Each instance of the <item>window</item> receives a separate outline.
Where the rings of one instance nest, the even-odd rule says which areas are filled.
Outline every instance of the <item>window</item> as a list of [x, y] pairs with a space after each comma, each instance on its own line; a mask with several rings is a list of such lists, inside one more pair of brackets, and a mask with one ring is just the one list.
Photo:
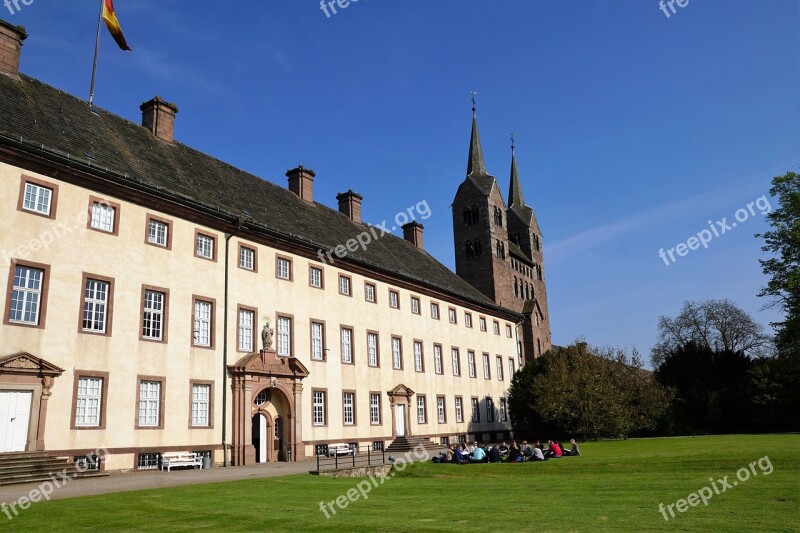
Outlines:
[[474, 396], [471, 400], [472, 418], [472, 422], [480, 422], [480, 418], [479, 399]]
[[375, 296], [376, 292], [376, 288], [375, 284], [370, 283], [366, 282], [364, 288], [365, 300], [372, 303], [376, 303], [376, 299]]
[[247, 247], [240, 244], [239, 247], [239, 268], [255, 272], [257, 271], [256, 250], [252, 248]]
[[431, 318], [438, 320], [439, 318], [439, 307], [438, 303], [431, 303]]
[[143, 291], [142, 339], [147, 340], [166, 342], [167, 299], [167, 294], [166, 290], [161, 290], [145, 287]]
[[108, 233], [117, 234], [116, 216], [119, 206], [105, 201], [101, 199], [90, 198], [89, 228]]
[[501, 397], [500, 402], [500, 421], [502, 422], [506, 422], [507, 420], [507, 408], [506, 399]]
[[370, 393], [370, 423], [373, 425], [381, 425], [381, 393]]
[[374, 441], [372, 444], [372, 450], [375, 451], [383, 451], [384, 449], [384, 442], [382, 441]]
[[323, 287], [323, 271], [321, 268], [310, 266], [309, 269], [309, 285], [312, 287], [322, 289]]
[[154, 216], [148, 215], [147, 220], [147, 243], [164, 248], [171, 249], [171, 222]]
[[109, 281], [88, 278], [84, 274], [84, 282], [82, 322], [82, 332], [91, 333], [106, 334], [110, 322], [110, 292], [111, 286]]
[[31, 178], [24, 178], [21, 182], [20, 199], [19, 197], [18, 209], [51, 218], [55, 218], [56, 212], [57, 195], [58, 189], [57, 185], [51, 184]]
[[450, 442], [448, 435], [443, 437], [440, 437], [440, 445], [445, 447], [448, 446], [449, 446]]
[[137, 456], [137, 469], [142, 470], [146, 470], [157, 469], [160, 467], [161, 459], [161, 453], [139, 453]]
[[448, 309], [449, 322], [452, 324], [457, 324], [457, 316], [456, 309], [452, 308]]
[[238, 351], [249, 353], [254, 351], [255, 339], [255, 310], [250, 309], [240, 308], [238, 314]]
[[417, 395], [418, 424], [427, 424], [426, 405], [426, 396], [422, 395]]
[[423, 345], [421, 341], [414, 341], [413, 345], [414, 353], [415, 367], [415, 371], [420, 372], [424, 372], [423, 349]]
[[12, 285], [8, 304], [7, 323], [44, 327], [44, 322], [46, 295], [48, 282], [47, 275], [48, 267], [41, 265], [42, 268], [37, 268], [32, 264], [24, 264], [17, 261], [14, 267]]
[[324, 355], [324, 324], [320, 322], [311, 321], [311, 359], [321, 361], [325, 359]]
[[507, 324], [505, 328], [506, 336], [507, 338], [511, 338], [512, 336], [512, 328], [511, 326]]
[[463, 401], [462, 397], [455, 397], [455, 411], [456, 423], [463, 423]]
[[276, 278], [292, 281], [292, 260], [289, 258], [280, 256], [276, 256]]
[[398, 337], [391, 337], [392, 353], [392, 361], [393, 369], [402, 370], [402, 352], [401, 339]]
[[210, 384], [192, 384], [191, 415], [192, 419], [191, 423], [192, 427], [210, 427], [210, 394], [211, 388]]
[[486, 400], [487, 418], [487, 422], [494, 422], [494, 411], [493, 402], [492, 398], [487, 397]]
[[453, 370], [453, 376], [460, 376], [460, 356], [458, 348], [452, 348], [451, 350]]
[[343, 425], [355, 425], [355, 392], [343, 392]]
[[211, 236], [202, 233], [196, 232], [195, 243], [196, 241], [195, 256], [201, 258], [211, 260], [215, 260], [215, 238]]
[[503, 371], [503, 363], [502, 356], [497, 355], [496, 358], [497, 374], [497, 378], [500, 382], [504, 380]]
[[292, 318], [285, 316], [278, 316], [276, 324], [277, 336], [277, 340], [276, 344], [277, 348], [277, 355], [287, 357], [292, 355]]
[[483, 356], [484, 378], [488, 380], [489, 379], [491, 379], [490, 372], [490, 365], [489, 354], [484, 352]]
[[339, 275], [339, 294], [347, 296], [352, 296], [351, 291], [351, 277], [343, 275]]
[[162, 381], [140, 380], [139, 385], [138, 414], [138, 427], [147, 428], [153, 428], [160, 427], [162, 422], [162, 417], [161, 408], [163, 407], [162, 398]]
[[395, 309], [399, 309], [399, 294], [398, 292], [394, 290], [390, 290], [389, 293], [389, 299], [390, 307]]
[[367, 332], [368, 356], [368, 365], [374, 367], [379, 367], [379, 355], [378, 334], [374, 332]]
[[465, 312], [465, 325], [468, 329], [473, 327], [472, 322], [472, 317], [471, 313], [467, 312]]
[[341, 353], [342, 363], [347, 364], [353, 364], [353, 349], [352, 345], [353, 333], [353, 328], [343, 327], [341, 329]]
[[484, 332], [487, 331], [487, 325], [485, 317], [479, 317], [479, 325], [480, 331]]
[[513, 356], [508, 358], [509, 380], [513, 379], [515, 372], [515, 364]]
[[315, 456], [327, 456], [328, 454], [328, 445], [326, 444], [318, 444], [316, 445], [315, 446]]
[[499, 321], [493, 321], [493, 331], [495, 335], [499, 335], [500, 333]]
[[417, 315], [421, 314], [420, 307], [420, 300], [418, 297], [412, 296], [411, 299], [411, 310], [412, 314], [417, 314]]
[[434, 365], [436, 374], [443, 374], [442, 348], [440, 345], [436, 344], [434, 346]]
[[324, 391], [317, 390], [312, 392], [313, 402], [313, 425], [318, 426], [322, 426], [326, 425], [326, 392]]
[[437, 396], [437, 410], [438, 422], [441, 424], [446, 422], [445, 400], [445, 396]]
[[101, 410], [102, 404], [103, 378], [97, 377], [79, 377], [78, 382], [76, 403], [75, 410], [75, 427], [99, 427], [101, 424]]
[[468, 370], [470, 378], [476, 378], [476, 373], [475, 352], [473, 351], [468, 351]]
[[193, 346], [210, 348], [213, 347], [213, 302], [202, 300], [194, 298], [194, 313], [193, 318], [194, 322], [193, 335]]

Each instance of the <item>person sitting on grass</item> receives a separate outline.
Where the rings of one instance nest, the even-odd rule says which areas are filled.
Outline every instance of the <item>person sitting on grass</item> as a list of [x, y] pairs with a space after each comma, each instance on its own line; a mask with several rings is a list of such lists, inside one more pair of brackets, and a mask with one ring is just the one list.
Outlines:
[[532, 461], [545, 461], [546, 459], [543, 453], [541, 448], [535, 446], [532, 450], [532, 455], [530, 459]]
[[489, 462], [492, 463], [499, 463], [500, 461], [500, 453], [498, 448], [495, 444], [489, 451], [488, 456]]
[[532, 448], [528, 443], [526, 440], [524, 440], [520, 449], [521, 452], [524, 457], [529, 458], [531, 457], [533, 453]]
[[509, 448], [504, 440], [501, 445], [498, 448], [499, 451], [501, 456], [501, 459], [506, 458], [507, 458], [509, 452]]
[[561, 449], [557, 442], [550, 440], [548, 442], [548, 449], [544, 452], [545, 457], [552, 458], [562, 458], [563, 454]]
[[471, 456], [471, 462], [476, 463], [481, 463], [486, 462], [487, 455], [484, 449], [478, 446], [476, 446]]
[[524, 461], [524, 457], [521, 454], [520, 450], [515, 440], [509, 450], [508, 461], [513, 463], [520, 462]]
[[455, 446], [453, 453], [453, 458], [451, 462], [454, 464], [460, 464], [468, 462], [468, 458], [465, 457], [461, 446]]
[[562, 450], [564, 456], [581, 456], [576, 440], [574, 438], [570, 440], [571, 450], [567, 450], [565, 446]]

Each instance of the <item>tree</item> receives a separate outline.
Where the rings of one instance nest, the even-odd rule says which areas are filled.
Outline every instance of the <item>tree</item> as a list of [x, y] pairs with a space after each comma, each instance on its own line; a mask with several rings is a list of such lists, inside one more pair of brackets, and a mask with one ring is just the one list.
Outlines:
[[763, 238], [765, 243], [761, 250], [774, 255], [771, 258], [759, 261], [765, 275], [770, 277], [768, 284], [758, 295], [764, 297], [772, 297], [774, 305], [779, 305], [786, 315], [785, 321], [773, 324], [776, 329], [776, 343], [781, 355], [800, 358], [800, 174], [789, 172], [785, 175], [774, 177], [770, 191], [771, 195], [778, 198], [780, 206], [766, 216], [773, 230], [756, 236]]
[[715, 351], [724, 351], [741, 352], [751, 357], [759, 357], [771, 355], [773, 351], [772, 341], [764, 332], [763, 326], [757, 323], [745, 312], [736, 306], [731, 300], [709, 300], [702, 302], [685, 302], [679, 315], [673, 319], [665, 316], [659, 318], [657, 344], [652, 348], [651, 356], [653, 367], [658, 367], [669, 354], [692, 343], [700, 347], [705, 347]]

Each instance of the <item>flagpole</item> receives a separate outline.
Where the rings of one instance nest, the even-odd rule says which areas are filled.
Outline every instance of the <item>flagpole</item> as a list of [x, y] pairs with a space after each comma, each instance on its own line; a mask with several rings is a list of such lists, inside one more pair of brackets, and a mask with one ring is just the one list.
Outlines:
[[100, 11], [98, 20], [95, 49], [90, 91], [89, 104], [90, 110], [93, 105], [94, 92], [98, 58], [101, 30], [102, 19], [104, 3], [104, 0], [100, 0]]

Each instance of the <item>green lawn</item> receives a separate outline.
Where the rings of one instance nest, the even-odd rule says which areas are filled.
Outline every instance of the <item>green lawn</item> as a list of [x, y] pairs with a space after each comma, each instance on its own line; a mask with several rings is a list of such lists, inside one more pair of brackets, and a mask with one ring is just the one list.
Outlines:
[[[427, 464], [415, 464], [371, 491], [368, 500], [360, 498], [328, 519], [320, 510], [319, 501], [330, 502], [357, 485], [359, 479], [334, 479], [305, 475], [125, 493], [38, 503], [10, 522], [0, 513], [0, 531], [201, 531], [300, 531], [323, 530], [350, 531], [585, 531], [606, 530], [651, 531], [800, 531], [800, 435], [737, 436], [657, 439], [588, 443], [581, 444], [583, 456], [537, 463], [463, 466]], [[659, 504], [669, 505], [726, 476], [732, 487], [708, 500], [666, 521], [658, 509]], [[770, 459], [754, 466], [747, 481], [738, 480], [736, 471], [765, 456]]]

